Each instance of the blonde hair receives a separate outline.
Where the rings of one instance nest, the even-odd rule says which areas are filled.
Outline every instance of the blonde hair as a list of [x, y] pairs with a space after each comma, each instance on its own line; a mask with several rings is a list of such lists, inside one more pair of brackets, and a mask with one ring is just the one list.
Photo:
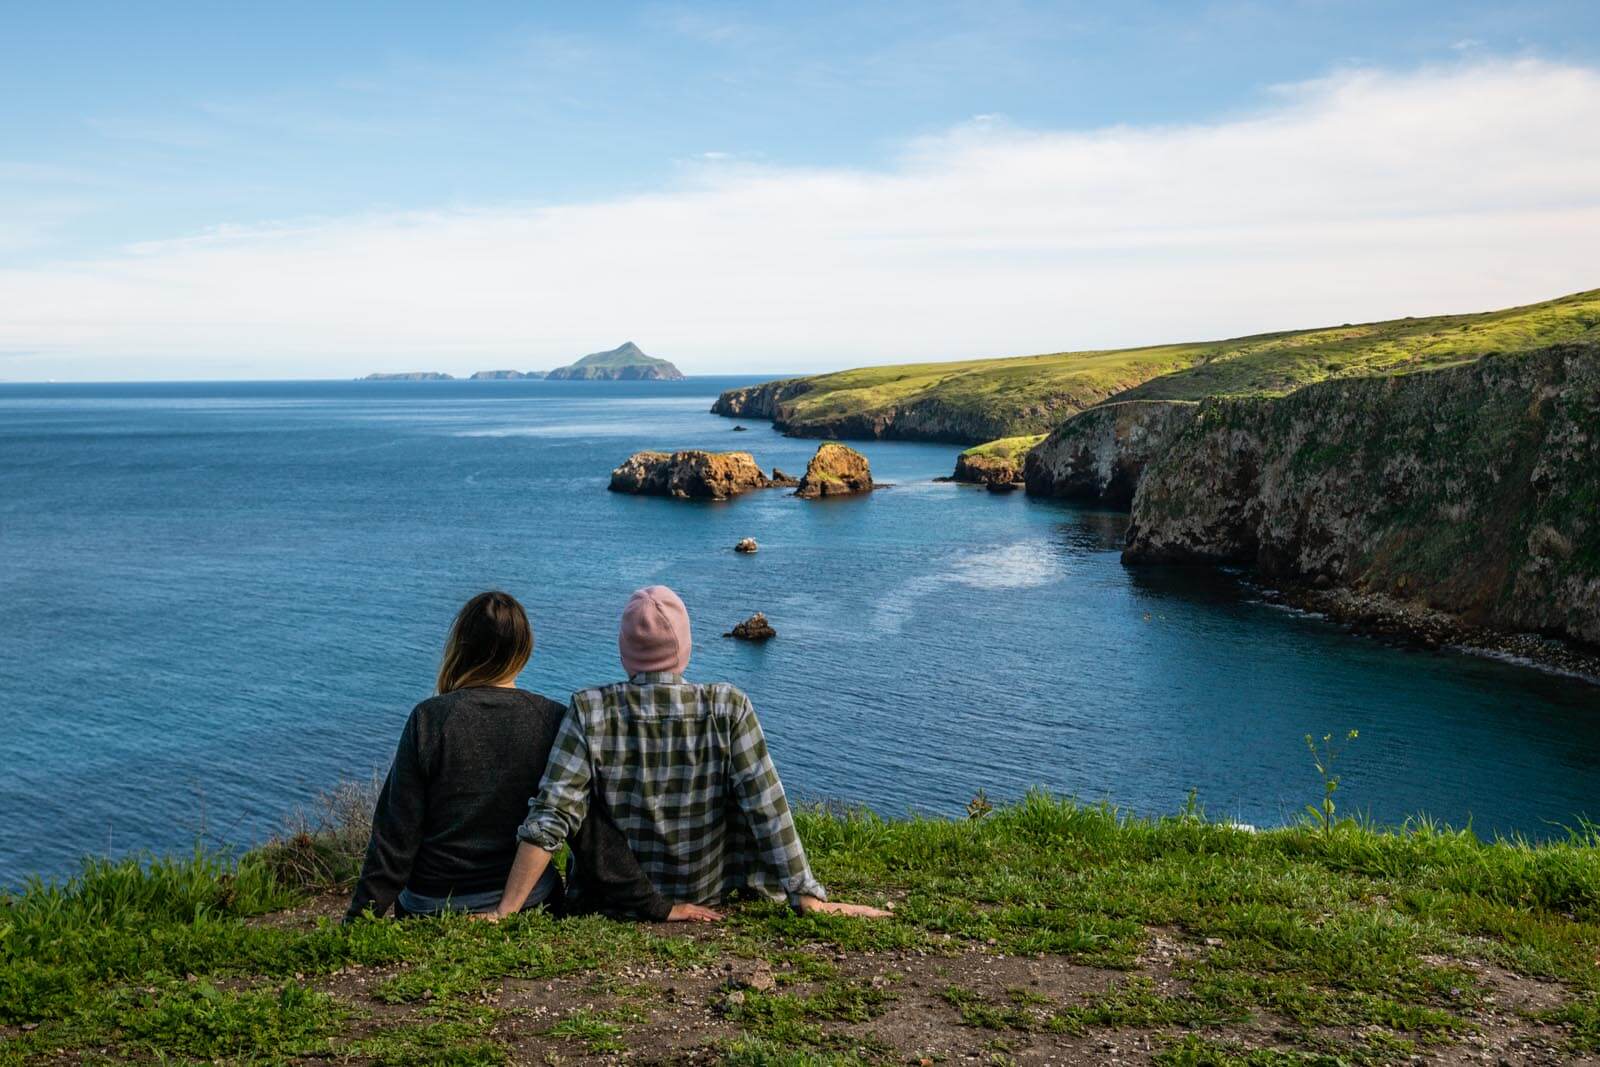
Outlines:
[[515, 598], [504, 592], [488, 591], [473, 597], [459, 611], [450, 630], [437, 678], [437, 691], [442, 694], [465, 688], [488, 685], [519, 672], [530, 659], [534, 645], [533, 632], [523, 608]]

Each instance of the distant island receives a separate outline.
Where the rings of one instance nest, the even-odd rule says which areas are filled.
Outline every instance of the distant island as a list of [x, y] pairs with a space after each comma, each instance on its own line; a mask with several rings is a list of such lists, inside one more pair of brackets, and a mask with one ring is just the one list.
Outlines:
[[[549, 371], [485, 370], [475, 372], [466, 380], [483, 381], [520, 380], [685, 380], [685, 375], [669, 361], [647, 355], [634, 343], [630, 341], [612, 350], [589, 354], [569, 365]], [[414, 372], [384, 372], [368, 374], [361, 381], [458, 381], [449, 373], [429, 371]]]
[[550, 371], [545, 377], [549, 380], [682, 380], [686, 377], [669, 361], [647, 355], [634, 343], [629, 341], [615, 349], [586, 355], [571, 365]]
[[470, 376], [470, 380], [538, 380], [546, 377], [547, 373], [543, 371], [490, 370], [476, 371]]

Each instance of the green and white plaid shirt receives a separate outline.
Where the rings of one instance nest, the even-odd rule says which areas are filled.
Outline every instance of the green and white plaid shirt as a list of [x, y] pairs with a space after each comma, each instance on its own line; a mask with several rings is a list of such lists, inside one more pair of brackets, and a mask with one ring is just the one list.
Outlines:
[[[540, 788], [518, 837], [551, 852], [576, 831], [588, 812], [592, 787], [604, 798], [645, 874], [668, 901], [712, 904], [744, 886], [776, 900], [808, 895], [826, 899], [825, 891], [812, 874], [752, 704], [744, 693], [730, 684], [690, 684], [678, 675], [664, 672], [635, 674], [629, 681], [576, 692], [552, 748]], [[580, 899], [584, 887], [571, 887]]]

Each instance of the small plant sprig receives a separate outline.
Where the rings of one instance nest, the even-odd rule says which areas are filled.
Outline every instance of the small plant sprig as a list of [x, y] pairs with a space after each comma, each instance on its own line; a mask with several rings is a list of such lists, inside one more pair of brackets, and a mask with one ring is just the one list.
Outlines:
[[1351, 728], [1340, 742], [1335, 742], [1333, 733], [1325, 734], [1318, 743], [1311, 734], [1306, 734], [1304, 740], [1323, 785], [1323, 794], [1320, 805], [1310, 804], [1306, 806], [1318, 827], [1324, 834], [1331, 833], [1335, 822], [1336, 806], [1333, 796], [1340, 784], [1340, 777], [1333, 773], [1334, 764], [1349, 743], [1357, 739], [1359, 735], [1357, 730]]
[[974, 821], [982, 819], [993, 811], [993, 805], [989, 800], [984, 789], [980, 788], [966, 806], [966, 812], [969, 819]]

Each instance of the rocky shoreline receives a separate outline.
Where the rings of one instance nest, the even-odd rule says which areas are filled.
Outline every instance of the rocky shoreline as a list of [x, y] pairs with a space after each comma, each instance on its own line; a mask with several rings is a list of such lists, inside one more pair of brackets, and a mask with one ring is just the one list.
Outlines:
[[1298, 585], [1270, 586], [1262, 584], [1252, 575], [1242, 575], [1243, 584], [1266, 602], [1325, 618], [1357, 636], [1369, 636], [1394, 645], [1429, 651], [1454, 651], [1516, 662], [1600, 685], [1600, 648], [1586, 648], [1565, 640], [1530, 633], [1504, 631], [1469, 624], [1457, 616], [1380, 594], [1346, 589], [1319, 589]]

